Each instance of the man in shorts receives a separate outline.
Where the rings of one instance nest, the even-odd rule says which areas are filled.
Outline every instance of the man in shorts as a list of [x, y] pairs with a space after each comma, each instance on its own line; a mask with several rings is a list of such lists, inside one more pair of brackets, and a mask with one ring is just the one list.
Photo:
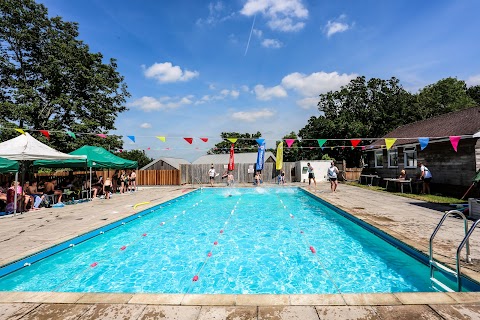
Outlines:
[[314, 170], [313, 165], [312, 167], [310, 163], [307, 163], [308, 169], [307, 168], [309, 182], [309, 186], [311, 184], [311, 180], [313, 179], [315, 187], [316, 189], [316, 181], [314, 173]]
[[216, 174], [213, 164], [212, 163], [211, 167], [208, 172], [211, 187], [213, 187], [214, 181]]

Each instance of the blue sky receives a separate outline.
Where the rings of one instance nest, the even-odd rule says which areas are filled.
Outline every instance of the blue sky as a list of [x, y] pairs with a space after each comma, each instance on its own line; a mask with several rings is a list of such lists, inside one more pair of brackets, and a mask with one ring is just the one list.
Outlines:
[[[82, 0], [42, 0], [52, 16], [59, 15], [65, 20], [79, 22], [80, 38], [90, 46], [92, 52], [101, 52], [106, 59], [117, 58], [119, 71], [124, 77], [132, 96], [127, 100], [128, 111], [118, 116], [115, 133], [125, 136], [125, 149], [145, 149], [150, 157], [181, 157], [191, 161], [204, 154], [207, 149], [220, 141], [220, 132], [262, 132], [268, 147], [274, 147], [274, 141], [293, 131], [298, 132], [312, 115], [320, 115], [316, 106], [318, 95], [339, 88], [358, 75], [387, 79], [394, 76], [400, 79], [403, 86], [412, 92], [446, 77], [453, 76], [466, 81], [470, 85], [480, 84], [480, 44], [478, 40], [480, 0], [395, 1], [351, 0], [334, 1], [314, 0], [244, 0], [222, 1], [178, 0], [174, 1]], [[194, 137], [194, 144], [188, 145], [182, 137]], [[136, 144], [127, 139], [127, 135], [136, 135]], [[167, 141], [163, 143], [154, 136], [165, 136]], [[199, 137], [209, 137], [208, 143], [200, 141]]]

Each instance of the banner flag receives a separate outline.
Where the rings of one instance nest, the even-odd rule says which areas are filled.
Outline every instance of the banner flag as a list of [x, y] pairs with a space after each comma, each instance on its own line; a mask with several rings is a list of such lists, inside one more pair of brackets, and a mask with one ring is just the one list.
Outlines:
[[[293, 143], [294, 143], [295, 139], [285, 139], [286, 143], [288, 148], [290, 148]], [[282, 147], [283, 149], [283, 146]]]
[[15, 128], [16, 131], [22, 134], [25, 134], [25, 131], [22, 129], [17, 128], [16, 130]]
[[262, 143], [262, 144], [258, 146], [257, 160], [256, 165], [256, 170], [263, 170], [264, 165], [265, 149], [265, 142]]
[[231, 144], [230, 152], [230, 156], [228, 165], [228, 169], [229, 171], [233, 171], [234, 169], [234, 143]]
[[202, 140], [204, 142], [208, 142], [208, 138], [200, 138], [200, 140]]
[[258, 145], [262, 145], [263, 144], [265, 139], [259, 138], [257, 139], [256, 140], [256, 141]]
[[389, 150], [393, 145], [396, 141], [398, 139], [394, 138], [385, 138], [385, 141], [387, 150]]
[[190, 144], [194, 143], [193, 142], [193, 138], [184, 138], [184, 140], [188, 142]]
[[427, 137], [422, 137], [418, 138], [418, 140], [420, 144], [421, 150], [424, 150], [427, 146], [429, 142], [429, 138]]
[[135, 140], [135, 136], [126, 136], [135, 143], [136, 141]]
[[156, 136], [156, 138], [163, 142], [166, 142], [166, 137], [164, 136]]
[[105, 139], [107, 138], [107, 135], [105, 134], [96, 134], [97, 136], [102, 138]]
[[326, 143], [327, 139], [317, 139], [317, 141], [320, 147], [321, 147]]
[[49, 131], [45, 130], [38, 130], [49, 140], [50, 140], [50, 136]]
[[454, 150], [457, 152], [458, 144], [461, 138], [461, 136], [451, 136], [449, 137]]
[[361, 141], [361, 139], [352, 139], [350, 140], [353, 148], [357, 147], [357, 146]]
[[276, 160], [276, 170], [281, 170], [283, 166], [283, 141], [280, 141], [277, 147]]
[[235, 144], [238, 139], [239, 138], [227, 138], [227, 140], [234, 144], [234, 142]]
[[71, 132], [72, 131], [67, 131], [67, 134], [74, 139], [76, 139], [76, 137], [75, 133]]

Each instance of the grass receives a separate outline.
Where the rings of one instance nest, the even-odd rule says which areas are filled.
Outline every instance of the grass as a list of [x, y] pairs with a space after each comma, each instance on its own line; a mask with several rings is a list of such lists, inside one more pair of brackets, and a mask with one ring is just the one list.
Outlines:
[[396, 192], [391, 192], [382, 187], [376, 186], [371, 186], [360, 184], [357, 182], [345, 182], [349, 185], [367, 189], [376, 191], [381, 192], [388, 192], [389, 194], [393, 194], [404, 197], [414, 199], [420, 200], [432, 203], [445, 204], [459, 204], [466, 203], [466, 200], [461, 200], [457, 198], [442, 196], [443, 195], [416, 194]]

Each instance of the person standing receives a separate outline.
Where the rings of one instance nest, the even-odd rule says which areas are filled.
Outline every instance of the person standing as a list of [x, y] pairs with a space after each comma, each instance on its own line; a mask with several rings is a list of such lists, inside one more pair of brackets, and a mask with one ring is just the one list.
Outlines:
[[307, 163], [308, 169], [307, 168], [309, 182], [309, 186], [311, 184], [311, 180], [313, 179], [315, 187], [316, 189], [316, 181], [314, 173], [314, 169], [312, 165], [309, 163]]
[[103, 193], [105, 194], [105, 198], [108, 199], [110, 199], [110, 197], [112, 190], [112, 182], [109, 177], [107, 177], [104, 184], [103, 185]]
[[213, 165], [212, 163], [211, 167], [208, 172], [210, 183], [211, 187], [213, 187], [215, 177], [216, 173]]
[[331, 184], [331, 189], [332, 193], [335, 193], [338, 185], [338, 175], [339, 171], [337, 167], [335, 165], [334, 161], [332, 161], [330, 166], [327, 171], [327, 176]]
[[430, 194], [430, 186], [429, 186], [432, 179], [432, 175], [429, 169], [421, 162], [419, 164], [421, 173], [420, 178], [422, 181], [423, 179], [423, 193], [426, 194]]
[[131, 174], [130, 175], [130, 184], [132, 188], [131, 189], [132, 192], [136, 191], [137, 186], [136, 183], [136, 174], [135, 170], [132, 170]]

